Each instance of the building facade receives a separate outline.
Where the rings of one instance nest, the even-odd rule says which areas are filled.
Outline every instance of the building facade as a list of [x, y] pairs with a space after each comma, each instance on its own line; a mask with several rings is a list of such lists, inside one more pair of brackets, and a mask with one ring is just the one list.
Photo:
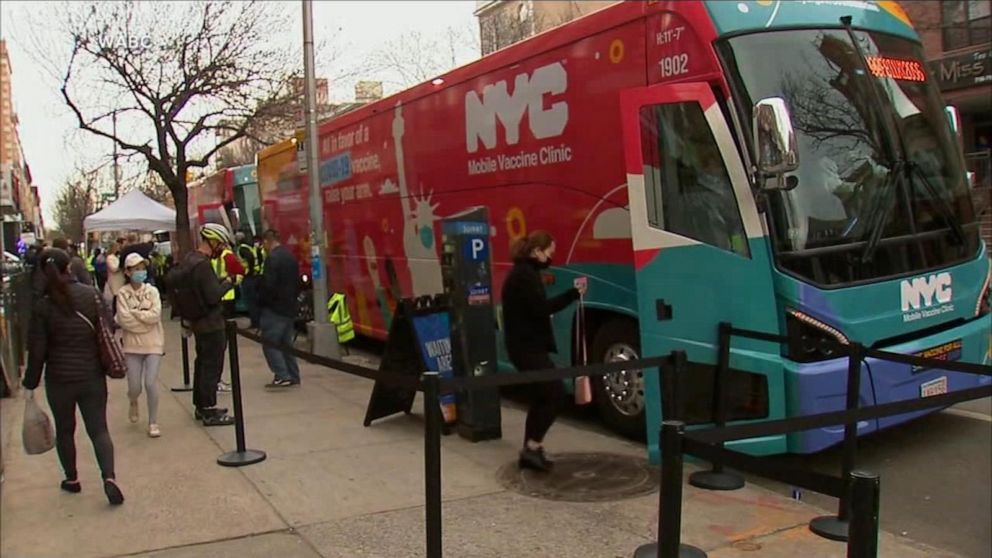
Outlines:
[[479, 20], [482, 55], [486, 55], [519, 41], [615, 3], [617, 0], [477, 0], [475, 15]]
[[12, 70], [6, 41], [0, 40], [0, 219], [3, 223], [3, 249], [12, 252], [21, 233], [32, 233], [39, 238], [44, 237], [44, 226], [39, 192], [37, 186], [33, 184], [30, 169], [25, 160], [18, 132], [19, 120], [13, 103], [12, 90]]

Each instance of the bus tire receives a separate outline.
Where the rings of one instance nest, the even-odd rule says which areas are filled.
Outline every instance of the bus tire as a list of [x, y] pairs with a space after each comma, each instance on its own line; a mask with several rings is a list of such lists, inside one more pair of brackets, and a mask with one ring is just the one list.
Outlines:
[[[604, 423], [614, 431], [626, 437], [637, 440], [645, 440], [644, 389], [642, 371], [625, 371], [592, 377], [598, 411]], [[623, 318], [610, 320], [598, 329], [592, 344], [590, 355], [591, 362], [600, 363], [639, 359], [641, 354], [639, 332], [636, 322]]]

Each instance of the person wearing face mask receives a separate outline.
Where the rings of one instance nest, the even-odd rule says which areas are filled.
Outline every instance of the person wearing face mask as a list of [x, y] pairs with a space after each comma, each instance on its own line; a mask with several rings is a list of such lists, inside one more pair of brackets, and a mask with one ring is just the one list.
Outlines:
[[[585, 287], [570, 289], [554, 297], [547, 297], [540, 272], [550, 267], [555, 250], [555, 241], [548, 232], [535, 231], [516, 241], [510, 249], [515, 264], [502, 286], [502, 308], [506, 346], [511, 362], [518, 371], [551, 369], [555, 367], [550, 355], [557, 352], [550, 316], [569, 306], [585, 293]], [[519, 455], [518, 467], [548, 472], [553, 464], [545, 455], [543, 443], [546, 434], [554, 422], [564, 399], [564, 386], [560, 380], [530, 384], [531, 398], [525, 425], [524, 446]]]
[[224, 426], [233, 424], [233, 418], [227, 414], [227, 409], [217, 407], [217, 388], [223, 368], [226, 345], [225, 321], [222, 297], [234, 285], [229, 277], [218, 280], [210, 261], [220, 256], [232, 243], [231, 235], [223, 225], [208, 223], [200, 229], [197, 249], [187, 254], [178, 271], [182, 278], [168, 279], [169, 284], [181, 280], [188, 285], [204, 308], [204, 313], [192, 320], [183, 319], [185, 325], [192, 331], [195, 341], [194, 379], [193, 402], [195, 409], [194, 417], [206, 426]]
[[148, 262], [139, 253], [131, 252], [124, 261], [124, 273], [128, 280], [127, 284], [118, 291], [116, 321], [122, 331], [123, 350], [127, 360], [128, 396], [130, 401], [129, 420], [135, 424], [139, 418], [139, 398], [144, 387], [147, 399], [148, 417], [148, 436], [155, 438], [160, 436], [157, 415], [159, 397], [157, 379], [161, 359], [164, 353], [164, 332], [161, 320], [162, 307], [158, 290], [147, 283], [148, 275]]

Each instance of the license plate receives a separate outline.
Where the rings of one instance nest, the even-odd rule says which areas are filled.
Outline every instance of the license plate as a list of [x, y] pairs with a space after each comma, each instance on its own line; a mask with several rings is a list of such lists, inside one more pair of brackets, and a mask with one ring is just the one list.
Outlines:
[[920, 385], [920, 394], [921, 398], [944, 394], [948, 393], [947, 382], [947, 376], [943, 376]]

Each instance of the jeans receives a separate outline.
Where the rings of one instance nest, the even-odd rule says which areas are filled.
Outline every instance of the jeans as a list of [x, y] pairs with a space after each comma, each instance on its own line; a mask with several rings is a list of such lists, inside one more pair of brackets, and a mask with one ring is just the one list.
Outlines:
[[104, 479], [114, 479], [114, 449], [107, 425], [106, 416], [107, 399], [108, 395], [106, 381], [103, 376], [79, 382], [67, 383], [46, 382], [46, 395], [54, 418], [57, 453], [65, 473], [66, 480], [77, 480], [76, 453], [74, 438], [76, 423], [76, 411], [77, 405], [92, 443]]
[[[565, 390], [562, 381], [558, 380], [536, 383], [529, 385], [530, 401], [525, 423], [525, 442], [530, 441], [542, 443], [548, 431], [555, 421], [565, 399]], [[528, 371], [550, 369], [555, 367], [548, 353], [532, 353], [534, 354], [511, 355], [511, 359], [516, 369], [521, 372]]]
[[149, 424], [157, 424], [157, 415], [159, 396], [157, 381], [162, 354], [145, 354], [127, 353], [125, 357], [128, 365], [127, 377], [128, 383], [128, 396], [131, 401], [137, 401], [141, 394], [143, 385], [147, 396], [148, 416]]
[[227, 343], [226, 334], [223, 330], [195, 334], [195, 346], [193, 403], [196, 408], [203, 409], [216, 407], [217, 389], [224, 363], [224, 355]]
[[[268, 309], [262, 309], [260, 318], [261, 334], [264, 341], [283, 346], [293, 346], [294, 322], [293, 318], [283, 316]], [[277, 380], [288, 380], [295, 383], [300, 383], [300, 372], [294, 355], [268, 345], [263, 345], [263, 352], [268, 365]]]

